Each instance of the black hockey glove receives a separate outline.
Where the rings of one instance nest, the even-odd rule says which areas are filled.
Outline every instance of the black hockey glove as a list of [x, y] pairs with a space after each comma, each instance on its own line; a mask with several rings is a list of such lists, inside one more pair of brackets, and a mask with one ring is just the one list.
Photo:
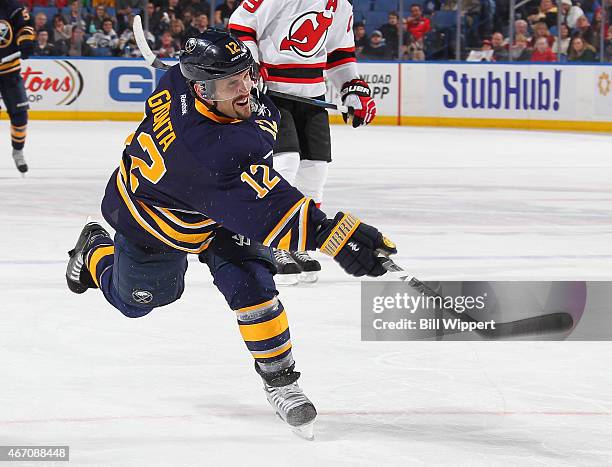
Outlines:
[[21, 53], [21, 59], [26, 59], [30, 57], [33, 53], [34, 49], [33, 42], [31, 41], [25, 41], [19, 46], [19, 50]]
[[363, 223], [357, 218], [348, 213], [338, 212], [333, 220], [328, 219], [324, 221], [316, 236], [316, 242], [320, 251], [333, 257], [347, 273], [357, 277], [366, 275], [376, 277], [385, 274], [386, 270], [382, 265], [384, 258], [380, 256], [380, 251], [388, 255], [397, 252], [395, 244], [383, 236], [376, 228]]

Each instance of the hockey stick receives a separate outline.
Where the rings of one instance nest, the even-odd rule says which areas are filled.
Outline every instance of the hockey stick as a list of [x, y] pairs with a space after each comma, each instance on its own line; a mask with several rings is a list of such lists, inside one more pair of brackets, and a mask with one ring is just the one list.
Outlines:
[[[137, 45], [144, 59], [148, 65], [154, 68], [166, 70], [172, 67], [161, 61], [153, 52], [150, 48], [146, 40], [140, 16], [136, 15], [133, 22], [133, 31]], [[277, 91], [269, 90], [265, 94], [277, 97], [325, 108], [337, 110], [343, 113], [353, 113], [352, 108], [316, 99], [288, 94]]]
[[0, 64], [4, 64], [21, 57], [21, 53], [22, 52], [18, 51], [5, 57], [0, 60]]
[[[495, 329], [476, 329], [473, 331], [483, 338], [493, 340], [532, 334], [544, 334], [562, 332], [570, 330], [574, 324], [573, 318], [569, 313], [563, 312], [557, 312], [544, 315], [503, 323], [496, 323]], [[419, 292], [425, 296], [445, 299], [444, 297], [427, 285], [414, 277], [412, 277], [402, 268], [386, 255], [381, 255], [386, 257], [383, 263], [383, 267], [394, 276], [402, 281], [406, 281], [410, 287]], [[470, 316], [450, 308], [444, 310], [450, 312], [463, 322], [470, 323], [478, 323], [479, 321]]]

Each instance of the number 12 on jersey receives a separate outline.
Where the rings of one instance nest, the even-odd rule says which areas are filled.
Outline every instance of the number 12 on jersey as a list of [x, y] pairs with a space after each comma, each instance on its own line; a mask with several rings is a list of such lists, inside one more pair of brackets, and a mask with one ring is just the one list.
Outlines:
[[259, 170], [263, 170], [262, 181], [263, 186], [260, 184], [252, 177], [246, 171], [241, 174], [241, 181], [246, 183], [257, 192], [257, 198], [263, 198], [279, 183], [280, 179], [277, 175], [270, 179], [270, 168], [265, 165], [250, 165], [250, 171], [252, 175], [256, 175]]

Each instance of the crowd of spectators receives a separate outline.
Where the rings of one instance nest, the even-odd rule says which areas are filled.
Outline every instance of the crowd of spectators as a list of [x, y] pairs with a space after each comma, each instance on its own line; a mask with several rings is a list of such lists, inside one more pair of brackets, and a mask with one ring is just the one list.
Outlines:
[[[600, 44], [601, 25], [605, 12], [597, 0], [562, 0], [560, 13], [552, 0], [532, 0], [516, 10], [513, 40], [510, 44], [508, 25], [508, 0], [461, 0], [462, 21], [461, 48], [462, 58], [471, 61], [557, 61], [559, 52], [563, 61], [597, 61], [601, 55], [607, 61], [612, 61], [612, 28], [605, 27], [602, 51]], [[132, 28], [134, 16], [142, 13], [143, 0], [29, 0], [28, 6], [34, 15], [36, 37], [35, 56], [101, 56], [138, 57], [140, 53], [136, 45]], [[455, 53], [457, 0], [427, 0], [405, 6], [407, 15], [401, 18], [397, 11], [389, 11], [386, 24], [371, 24], [367, 11], [373, 0], [354, 0], [355, 17], [354, 30], [357, 57], [369, 60], [421, 60], [454, 59]], [[225, 27], [231, 14], [240, 4], [240, 0], [217, 0], [212, 11], [208, 0], [154, 0], [146, 3], [149, 21], [148, 42], [159, 57], [168, 58], [176, 56], [185, 38], [210, 26]], [[561, 21], [561, 41], [557, 36], [558, 14]]]
[[[508, 0], [462, 0], [460, 46], [461, 58], [470, 61], [521, 61], [542, 62], [565, 61], [588, 62], [599, 61], [601, 56], [606, 62], [612, 62], [612, 29], [605, 22], [603, 42], [601, 41], [602, 25], [606, 12], [596, 0], [562, 0], [560, 13], [552, 0], [533, 0], [517, 9], [512, 41], [508, 24], [509, 13]], [[409, 5], [407, 17], [401, 18], [397, 11], [388, 12], [387, 24], [370, 25], [367, 13], [362, 15], [363, 21], [358, 21], [353, 25], [358, 57], [370, 60], [419, 60], [454, 59], [456, 51], [457, 25], [457, 0], [432, 0]], [[557, 32], [559, 19], [560, 21], [560, 41]], [[612, 6], [608, 12], [608, 18], [612, 13]]]

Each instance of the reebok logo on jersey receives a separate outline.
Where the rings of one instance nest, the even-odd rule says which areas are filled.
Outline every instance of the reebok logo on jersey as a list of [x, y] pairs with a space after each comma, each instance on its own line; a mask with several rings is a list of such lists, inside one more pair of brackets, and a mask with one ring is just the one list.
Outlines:
[[301, 56], [307, 58], [316, 55], [321, 49], [325, 43], [329, 29], [333, 21], [333, 15], [331, 11], [313, 12], [304, 13], [291, 24], [287, 37], [282, 40], [280, 47], [280, 51], [292, 51]]
[[182, 115], [186, 115], [187, 113], [187, 98], [186, 94], [181, 94], [180, 97], [181, 107], [181, 111]]
[[357, 252], [360, 250], [359, 246], [354, 242], [350, 241], [347, 245], [352, 251]]

